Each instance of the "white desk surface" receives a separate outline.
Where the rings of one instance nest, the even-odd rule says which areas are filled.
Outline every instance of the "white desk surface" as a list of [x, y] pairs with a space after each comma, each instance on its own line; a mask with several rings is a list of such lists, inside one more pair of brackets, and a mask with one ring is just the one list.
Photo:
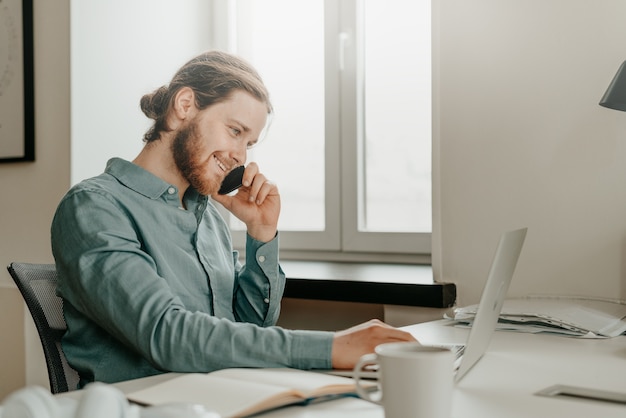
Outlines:
[[[626, 393], [626, 335], [610, 339], [582, 339], [542, 334], [536, 335], [499, 331], [494, 336], [487, 353], [456, 387], [453, 397], [452, 418], [529, 418], [559, 418], [586, 417], [601, 418], [626, 417], [626, 405], [570, 398], [550, 398], [533, 395], [537, 391], [556, 384], [565, 384]], [[300, 417], [305, 418], [321, 417], [328, 418], [352, 416], [362, 418], [384, 418], [382, 407], [354, 398], [346, 398], [302, 407], [296, 406], [273, 411], [260, 416], [270, 418]], [[468, 330], [454, 327], [444, 320], [403, 327], [424, 343], [461, 343], [465, 341]], [[135, 390], [150, 383], [167, 379], [170, 374], [116, 384], [125, 392]]]
[[[556, 384], [578, 386], [626, 393], [626, 335], [609, 339], [583, 339], [544, 334], [527, 334], [499, 331], [494, 334], [487, 353], [454, 389], [452, 418], [526, 417], [541, 418], [590, 417], [599, 418], [626, 417], [626, 405], [570, 398], [550, 398], [533, 395], [537, 391]], [[468, 330], [454, 327], [444, 320], [404, 327], [424, 343], [450, 342], [459, 343], [465, 340]]]

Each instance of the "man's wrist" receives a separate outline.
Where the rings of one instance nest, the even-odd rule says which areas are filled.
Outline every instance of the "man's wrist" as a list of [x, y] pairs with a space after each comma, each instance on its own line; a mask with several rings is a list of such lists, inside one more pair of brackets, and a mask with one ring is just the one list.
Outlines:
[[269, 242], [275, 238], [277, 234], [277, 230], [275, 228], [271, 229], [260, 228], [258, 229], [248, 229], [248, 234], [254, 239], [258, 241], [266, 243]]

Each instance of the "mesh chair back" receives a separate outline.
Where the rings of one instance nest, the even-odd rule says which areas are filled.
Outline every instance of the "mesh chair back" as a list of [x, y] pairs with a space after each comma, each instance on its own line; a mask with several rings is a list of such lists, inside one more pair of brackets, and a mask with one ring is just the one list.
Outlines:
[[41, 264], [19, 263], [14, 262], [8, 266], [8, 270], [21, 293], [31, 314], [42, 343], [44, 353], [49, 376], [51, 393], [58, 393], [76, 389], [79, 381], [78, 373], [69, 366], [61, 347], [61, 339], [66, 329], [66, 325], [63, 314], [62, 305], [62, 299], [56, 295], [57, 274], [54, 264]]

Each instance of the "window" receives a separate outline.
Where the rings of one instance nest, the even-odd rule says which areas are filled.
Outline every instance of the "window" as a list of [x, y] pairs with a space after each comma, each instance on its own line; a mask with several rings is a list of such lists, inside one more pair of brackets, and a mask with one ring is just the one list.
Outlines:
[[[278, 184], [283, 199], [280, 224], [282, 253], [317, 258], [343, 259], [378, 256], [387, 261], [392, 253], [414, 261], [416, 256], [430, 254], [431, 208], [431, 34], [430, 0], [310, 0], [306, 1], [274, 0], [214, 0], [214, 46], [238, 54], [250, 61], [259, 71], [270, 91], [275, 111], [268, 139], [250, 152], [248, 159], [258, 161], [263, 172]], [[242, 226], [233, 221], [235, 244], [243, 243]]]

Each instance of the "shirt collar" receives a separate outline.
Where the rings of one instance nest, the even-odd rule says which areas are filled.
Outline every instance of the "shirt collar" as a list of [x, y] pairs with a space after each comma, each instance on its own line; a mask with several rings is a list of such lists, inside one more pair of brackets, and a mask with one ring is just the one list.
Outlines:
[[130, 189], [151, 199], [156, 199], [165, 193], [174, 186], [167, 183], [158, 177], [147, 171], [135, 164], [120, 158], [112, 158], [107, 163], [105, 172], [116, 178], [121, 183]]

